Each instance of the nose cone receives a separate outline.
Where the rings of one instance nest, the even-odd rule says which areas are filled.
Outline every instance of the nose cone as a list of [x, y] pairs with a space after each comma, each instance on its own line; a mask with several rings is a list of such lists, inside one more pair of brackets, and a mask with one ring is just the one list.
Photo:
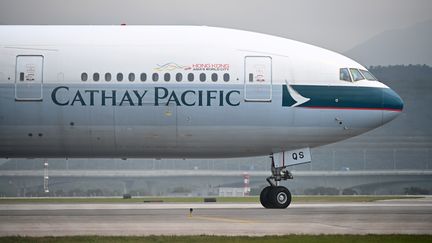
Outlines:
[[383, 90], [383, 106], [382, 104], [383, 112], [383, 124], [387, 123], [394, 119], [402, 112], [404, 104], [403, 101], [399, 95], [391, 89], [389, 88]]

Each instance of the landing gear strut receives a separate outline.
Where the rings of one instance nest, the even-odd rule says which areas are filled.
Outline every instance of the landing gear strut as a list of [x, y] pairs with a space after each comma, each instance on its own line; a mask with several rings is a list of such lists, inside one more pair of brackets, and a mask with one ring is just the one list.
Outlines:
[[279, 186], [279, 182], [282, 180], [293, 179], [292, 174], [284, 167], [275, 167], [274, 158], [273, 156], [270, 156], [272, 161], [271, 164], [271, 169], [272, 175], [266, 179], [270, 186], [265, 187], [262, 191], [260, 195], [260, 201], [262, 205], [266, 208], [286, 208], [290, 205], [291, 201], [291, 193], [287, 188], [283, 186]]

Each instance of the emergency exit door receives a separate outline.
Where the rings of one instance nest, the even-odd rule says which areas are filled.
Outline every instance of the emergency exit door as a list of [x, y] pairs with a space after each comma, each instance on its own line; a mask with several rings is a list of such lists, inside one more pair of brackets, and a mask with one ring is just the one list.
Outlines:
[[37, 55], [21, 55], [16, 57], [15, 91], [15, 100], [38, 101], [42, 100], [43, 69], [43, 56]]
[[272, 97], [272, 61], [271, 57], [265, 56], [246, 56], [245, 59], [245, 88], [245, 101], [271, 101]]

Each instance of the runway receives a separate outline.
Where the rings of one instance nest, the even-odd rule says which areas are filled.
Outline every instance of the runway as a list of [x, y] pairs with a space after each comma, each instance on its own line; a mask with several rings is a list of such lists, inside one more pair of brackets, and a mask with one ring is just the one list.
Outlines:
[[[432, 234], [432, 198], [414, 199], [392, 200], [369, 203], [315, 203], [293, 204], [286, 210], [264, 209], [259, 204], [251, 203], [146, 203], [117, 204], [103, 203], [82, 204], [78, 203], [68, 204], [0, 204], [0, 235], [46, 236], [83, 235], [197, 235], [201, 234], [218, 235], [251, 235], [322, 234]], [[191, 217], [189, 213], [190, 207], [194, 209]]]

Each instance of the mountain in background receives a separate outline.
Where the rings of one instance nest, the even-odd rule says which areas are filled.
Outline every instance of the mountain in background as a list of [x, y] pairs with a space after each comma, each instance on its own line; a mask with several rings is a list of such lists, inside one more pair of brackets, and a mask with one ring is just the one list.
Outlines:
[[417, 64], [423, 64], [432, 65], [432, 20], [420, 23], [404, 29], [397, 29], [384, 32], [353, 48], [344, 54], [366, 66], [377, 65]]

